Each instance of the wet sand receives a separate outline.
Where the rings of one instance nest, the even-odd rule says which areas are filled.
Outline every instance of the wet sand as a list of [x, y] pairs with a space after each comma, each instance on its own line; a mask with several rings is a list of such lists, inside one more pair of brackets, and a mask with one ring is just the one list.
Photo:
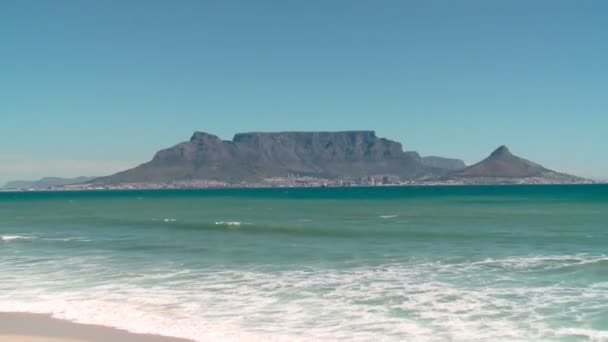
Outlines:
[[44, 337], [34, 336], [12, 335], [6, 335], [0, 334], [0, 342], [87, 342], [83, 340], [68, 339], [64, 338], [56, 338]]
[[189, 340], [163, 336], [131, 333], [126, 331], [103, 326], [79, 324], [53, 318], [47, 315], [24, 313], [0, 313], [0, 342], [110, 342], [193, 342]]

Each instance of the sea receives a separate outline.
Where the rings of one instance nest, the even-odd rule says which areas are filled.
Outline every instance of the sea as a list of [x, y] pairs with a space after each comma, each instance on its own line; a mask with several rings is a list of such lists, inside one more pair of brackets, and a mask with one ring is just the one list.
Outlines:
[[0, 311], [43, 313], [75, 322], [106, 325], [135, 332], [184, 337], [199, 341], [608, 341], [608, 185], [488, 186], [316, 188], [58, 192], [0, 192]]

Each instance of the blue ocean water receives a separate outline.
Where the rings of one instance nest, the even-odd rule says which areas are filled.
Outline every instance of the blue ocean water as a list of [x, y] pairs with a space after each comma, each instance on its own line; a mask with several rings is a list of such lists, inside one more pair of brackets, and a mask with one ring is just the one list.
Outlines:
[[0, 193], [0, 311], [40, 312], [83, 323], [103, 324], [133, 331], [179, 336], [201, 341], [573, 341], [608, 341], [608, 186], [601, 185], [562, 186], [395, 187], [389, 188], [242, 189], [183, 191], [65, 192]]

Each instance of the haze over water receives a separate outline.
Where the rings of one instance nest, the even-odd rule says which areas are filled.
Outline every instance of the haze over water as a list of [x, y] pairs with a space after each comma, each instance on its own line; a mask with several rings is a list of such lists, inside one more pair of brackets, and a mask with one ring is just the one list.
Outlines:
[[59, 318], [118, 327], [133, 331], [174, 335], [202, 341], [218, 340], [481, 341], [608, 341], [608, 185], [587, 185], [583, 186], [529, 186], [272, 189], [176, 191], [26, 193], [0, 193], [0, 311], [22, 311], [50, 313]]

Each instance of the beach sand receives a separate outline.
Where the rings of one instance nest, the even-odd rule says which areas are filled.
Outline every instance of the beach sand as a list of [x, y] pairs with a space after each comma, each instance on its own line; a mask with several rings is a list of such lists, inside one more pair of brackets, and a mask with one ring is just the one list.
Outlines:
[[97, 325], [89, 325], [79, 324], [53, 318], [47, 315], [24, 313], [0, 313], [0, 342], [111, 342], [187, 342], [190, 340], [162, 336], [141, 334], [136, 334], [125, 331]]
[[74, 339], [60, 338], [42, 337], [34, 336], [12, 335], [4, 335], [0, 334], [0, 342], [85, 342], [87, 341]]

